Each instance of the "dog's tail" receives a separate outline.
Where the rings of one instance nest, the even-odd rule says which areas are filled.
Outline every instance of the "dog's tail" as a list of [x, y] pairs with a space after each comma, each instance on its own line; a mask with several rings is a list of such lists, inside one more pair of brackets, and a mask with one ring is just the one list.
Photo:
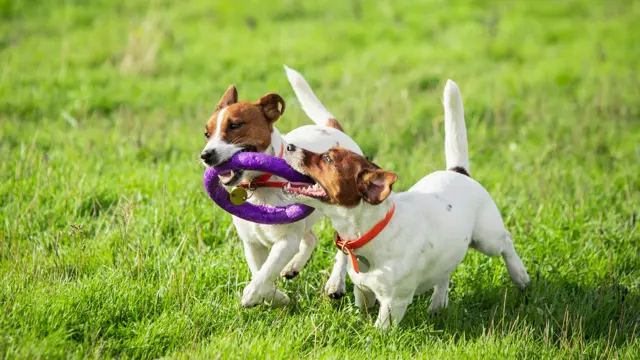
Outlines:
[[469, 176], [470, 174], [467, 137], [462, 98], [457, 84], [451, 80], [448, 80], [444, 89], [443, 100], [445, 116], [445, 145], [446, 165], [447, 169]]
[[287, 77], [299, 101], [304, 112], [318, 125], [331, 127], [342, 131], [344, 131], [334, 116], [327, 110], [316, 96], [302, 75], [296, 71], [284, 65]]

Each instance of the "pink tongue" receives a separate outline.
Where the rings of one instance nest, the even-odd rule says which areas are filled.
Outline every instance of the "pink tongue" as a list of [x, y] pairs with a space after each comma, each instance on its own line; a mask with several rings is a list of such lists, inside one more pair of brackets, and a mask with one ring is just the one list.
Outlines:
[[233, 172], [230, 170], [226, 171], [225, 171], [218, 174], [218, 177], [225, 179], [228, 179], [233, 176]]

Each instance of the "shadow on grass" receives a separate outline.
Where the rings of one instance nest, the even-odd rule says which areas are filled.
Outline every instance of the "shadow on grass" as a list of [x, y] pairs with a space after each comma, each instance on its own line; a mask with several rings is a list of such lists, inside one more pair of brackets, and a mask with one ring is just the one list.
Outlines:
[[556, 344], [593, 342], [601, 340], [612, 347], [630, 343], [637, 338], [640, 322], [640, 294], [633, 292], [618, 284], [610, 284], [593, 287], [588, 287], [560, 279], [543, 278], [537, 277], [526, 291], [521, 291], [509, 284], [502, 286], [483, 286], [461, 293], [456, 292], [455, 286], [450, 289], [450, 300], [448, 308], [439, 314], [431, 315], [426, 312], [430, 299], [430, 294], [415, 298], [405, 317], [401, 326], [407, 328], [413, 328], [430, 325], [435, 334], [452, 337], [457, 341], [473, 339], [490, 335], [509, 336], [522, 336], [525, 332], [527, 337], [537, 341], [543, 341], [545, 345]]

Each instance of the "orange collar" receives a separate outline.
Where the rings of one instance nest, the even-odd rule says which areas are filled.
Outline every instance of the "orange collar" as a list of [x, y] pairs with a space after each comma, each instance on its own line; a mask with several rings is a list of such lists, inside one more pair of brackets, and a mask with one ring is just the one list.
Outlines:
[[372, 240], [388, 225], [394, 214], [396, 206], [394, 202], [391, 209], [387, 213], [385, 217], [366, 233], [358, 239], [352, 240], [343, 240], [336, 231], [334, 238], [335, 243], [338, 248], [350, 256], [353, 268], [356, 273], [359, 273], [359, 267], [355, 256], [352, 250], [354, 250], [362, 247]]
[[[254, 179], [249, 183], [245, 182], [240, 183], [238, 186], [239, 187], [247, 189], [254, 190], [261, 187], [278, 188], [284, 186], [287, 182], [271, 182], [267, 181], [274, 175], [266, 173], [261, 175]], [[285, 144], [281, 143], [280, 154], [279, 152], [278, 158], [282, 158], [284, 150], [284, 145]]]

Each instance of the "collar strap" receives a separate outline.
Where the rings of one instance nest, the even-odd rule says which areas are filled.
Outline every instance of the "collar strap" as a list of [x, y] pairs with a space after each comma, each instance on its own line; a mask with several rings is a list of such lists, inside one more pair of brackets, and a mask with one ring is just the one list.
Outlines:
[[[285, 185], [287, 182], [271, 182], [267, 181], [274, 175], [266, 173], [259, 176], [250, 182], [249, 183], [245, 182], [239, 184], [238, 187], [253, 190], [257, 188], [265, 187], [274, 188], [279, 188]], [[285, 144], [281, 143], [280, 152], [277, 158], [282, 158], [284, 151], [284, 145]]]
[[357, 261], [353, 251], [354, 250], [362, 247], [375, 238], [388, 225], [394, 214], [396, 206], [395, 202], [387, 213], [385, 217], [366, 233], [358, 239], [352, 240], [345, 240], [335, 231], [334, 239], [336, 246], [342, 251], [350, 256], [353, 268], [356, 273], [359, 273], [359, 269]]

